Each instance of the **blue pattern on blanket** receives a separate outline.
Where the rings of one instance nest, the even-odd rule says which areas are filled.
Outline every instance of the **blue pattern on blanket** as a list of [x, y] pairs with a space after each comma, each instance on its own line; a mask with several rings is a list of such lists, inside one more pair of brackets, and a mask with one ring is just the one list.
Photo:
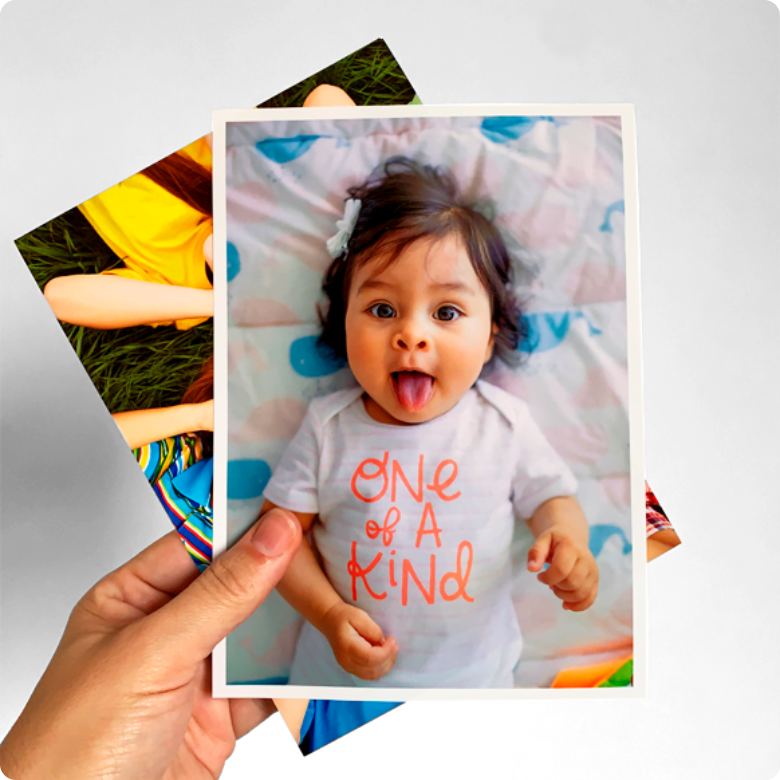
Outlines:
[[519, 344], [518, 349], [526, 353], [547, 351], [559, 345], [565, 338], [574, 322], [579, 319], [584, 319], [588, 324], [590, 335], [598, 335], [602, 332], [590, 322], [582, 311], [543, 312], [524, 315], [522, 319], [527, 328], [527, 338]]
[[505, 143], [516, 139], [532, 130], [539, 121], [548, 121], [556, 123], [555, 118], [550, 116], [531, 117], [527, 116], [495, 116], [486, 118], [482, 121], [480, 129], [484, 136], [497, 143]]
[[241, 269], [240, 256], [238, 250], [234, 244], [230, 242], [227, 242], [227, 280], [232, 281], [237, 276]]
[[285, 138], [268, 138], [260, 140], [256, 144], [257, 150], [266, 157], [274, 162], [281, 163], [286, 163], [296, 159], [301, 156], [320, 138], [328, 136], [314, 135], [300, 135], [295, 137]]
[[602, 232], [613, 232], [611, 221], [612, 214], [615, 212], [625, 214], [625, 209], [624, 200], [619, 200], [609, 205], [606, 210], [604, 220], [602, 224], [598, 229]]
[[[516, 680], [524, 687], [546, 687], [559, 655], [572, 652], [572, 665], [593, 663], [589, 655], [575, 655], [581, 647], [609, 647], [632, 634], [632, 555], [644, 550], [640, 528], [632, 535], [625, 351], [626, 324], [623, 167], [620, 122], [613, 117], [505, 116], [375, 118], [348, 125], [319, 119], [282, 121], [237, 127], [230, 139], [231, 161], [226, 177], [231, 233], [241, 269], [228, 285], [231, 396], [228, 410], [230, 463], [226, 526], [231, 539], [255, 522], [263, 497], [240, 498], [264, 490], [267, 477], [257, 458], [274, 470], [311, 399], [358, 385], [349, 369], [317, 350], [318, 323], [315, 314], [328, 257], [323, 246], [343, 213], [346, 187], [364, 180], [378, 164], [394, 154], [403, 154], [450, 169], [462, 191], [491, 209], [504, 236], [524, 246], [538, 273], [535, 283], [521, 275], [513, 289], [522, 301], [532, 294], [524, 324], [530, 333], [519, 355], [530, 359], [518, 368], [500, 365], [485, 378], [526, 401], [541, 430], [575, 472], [579, 483], [578, 498], [592, 524], [590, 545], [601, 573], [599, 599], [584, 620], [573, 620], [527, 569], [527, 554], [534, 537], [519, 526], [512, 547], [512, 599], [523, 629], [526, 663], [519, 661]], [[290, 667], [302, 618], [276, 593], [230, 637], [226, 680], [244, 684], [283, 683]]]
[[259, 459], [237, 459], [228, 462], [228, 477], [227, 494], [229, 499], [242, 500], [260, 497], [263, 492], [271, 476], [271, 468], [265, 460]]
[[297, 374], [309, 378], [313, 378], [325, 376], [335, 373], [346, 365], [346, 361], [327, 356], [317, 344], [318, 336], [305, 336], [294, 340], [290, 346], [290, 363]]
[[631, 552], [632, 546], [625, 533], [620, 527], [609, 524], [598, 524], [590, 526], [590, 533], [589, 548], [594, 557], [598, 557], [602, 550], [607, 540], [613, 536], [619, 536], [623, 542], [623, 554], [626, 555]]

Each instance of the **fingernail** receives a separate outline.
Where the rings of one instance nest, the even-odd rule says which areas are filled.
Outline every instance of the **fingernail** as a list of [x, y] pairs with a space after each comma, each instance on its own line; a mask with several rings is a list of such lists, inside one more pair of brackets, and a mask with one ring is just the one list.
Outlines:
[[286, 552], [295, 537], [295, 530], [293, 524], [286, 514], [280, 512], [270, 511], [265, 517], [255, 531], [252, 537], [252, 543], [259, 552], [269, 558], [276, 558]]

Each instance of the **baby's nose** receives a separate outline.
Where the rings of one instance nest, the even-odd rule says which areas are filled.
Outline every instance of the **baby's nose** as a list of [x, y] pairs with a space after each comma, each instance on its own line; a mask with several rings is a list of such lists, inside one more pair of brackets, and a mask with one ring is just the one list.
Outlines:
[[394, 335], [393, 340], [393, 346], [397, 349], [405, 351], [424, 351], [428, 349], [430, 345], [430, 340], [423, 328], [418, 326], [413, 323], [404, 323]]

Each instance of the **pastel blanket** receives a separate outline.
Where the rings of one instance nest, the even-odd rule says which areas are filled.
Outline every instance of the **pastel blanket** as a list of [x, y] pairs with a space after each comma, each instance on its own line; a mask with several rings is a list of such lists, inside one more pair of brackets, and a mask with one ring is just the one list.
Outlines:
[[[291, 121], [229, 124], [227, 142], [229, 481], [229, 537], [234, 540], [257, 517], [265, 484], [297, 429], [312, 398], [356, 384], [347, 366], [324, 359], [316, 348], [318, 329], [316, 310], [324, 270], [330, 261], [325, 244], [343, 214], [347, 188], [364, 180], [377, 164], [397, 153], [451, 169], [465, 196], [494, 218], [511, 251], [534, 267], [535, 275], [517, 274], [517, 291], [528, 303], [525, 316], [530, 335], [521, 348], [528, 358], [519, 369], [497, 368], [483, 378], [526, 400], [537, 423], [580, 480], [579, 499], [591, 524], [591, 548], [600, 567], [600, 595], [592, 610], [579, 614], [562, 611], [558, 599], [525, 570], [526, 554], [533, 540], [526, 526], [518, 523], [513, 544], [513, 597], [526, 645], [517, 673], [518, 685], [550, 685], [553, 676], [544, 666], [545, 659], [576, 658], [630, 646], [632, 633], [632, 550], [628, 452], [626, 294], [622, 145], [619, 117], [488, 117]], [[276, 594], [228, 640], [228, 682], [285, 681], [301, 623], [294, 611]]]

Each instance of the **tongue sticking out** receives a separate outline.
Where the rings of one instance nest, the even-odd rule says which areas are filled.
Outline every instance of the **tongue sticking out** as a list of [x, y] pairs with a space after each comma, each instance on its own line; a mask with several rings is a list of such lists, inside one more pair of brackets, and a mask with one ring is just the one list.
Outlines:
[[429, 375], [413, 371], [402, 371], [394, 374], [394, 385], [397, 399], [402, 406], [409, 411], [416, 412], [422, 410], [431, 398], [433, 390], [433, 378]]

